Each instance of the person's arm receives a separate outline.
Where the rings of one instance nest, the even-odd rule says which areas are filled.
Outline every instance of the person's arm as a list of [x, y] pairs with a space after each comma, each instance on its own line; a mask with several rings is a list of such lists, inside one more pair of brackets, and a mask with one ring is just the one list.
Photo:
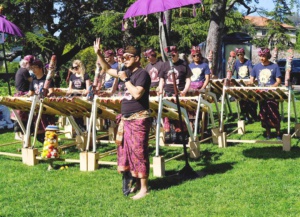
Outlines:
[[248, 59], [249, 63], [248, 65], [249, 75], [252, 73], [253, 67], [252, 62], [249, 60]]
[[33, 86], [33, 82], [31, 82], [29, 86], [29, 90], [27, 94], [25, 95], [29, 96], [33, 96], [35, 94]]
[[54, 92], [54, 88], [50, 88], [49, 87], [47, 96], [52, 96], [50, 95]]
[[158, 94], [159, 95], [163, 94], [163, 89], [164, 85], [165, 81], [164, 83], [164, 78], [160, 78], [159, 80], [159, 84], [156, 90]]
[[[101, 42], [100, 44], [100, 38], [97, 38], [95, 42], [94, 40], [94, 50], [97, 55], [97, 57], [99, 60], [100, 64], [102, 68], [102, 72], [106, 72], [107, 73], [114, 77], [118, 77], [117, 69], [112, 69], [110, 65], [105, 61], [104, 57], [101, 53], [100, 46]], [[100, 73], [101, 75], [101, 72]]]
[[91, 83], [90, 79], [87, 79], [86, 82], [86, 89], [85, 94], [88, 94], [89, 92], [89, 90]]
[[250, 85], [254, 84], [254, 82], [255, 78], [252, 76], [250, 76], [250, 79], [248, 84]]
[[109, 93], [110, 97], [111, 96], [117, 91], [118, 83], [118, 78], [115, 78], [113, 84], [111, 91]]
[[185, 87], [180, 93], [181, 96], [185, 96], [187, 92], [189, 89], [191, 83], [191, 79], [190, 78], [186, 78], [185, 83]]
[[254, 66], [251, 71], [250, 75], [250, 79], [248, 83], [248, 85], [253, 85], [255, 80], [255, 77], [257, 77], [256, 72], [256, 66]]
[[29, 96], [33, 96], [35, 92], [30, 90], [27, 94]]
[[205, 77], [205, 81], [203, 85], [200, 90], [205, 89], [209, 82], [210, 76], [210, 74], [206, 74]]
[[72, 87], [72, 81], [69, 81], [69, 86], [67, 92], [67, 94], [71, 94], [73, 92]]
[[276, 87], [280, 85], [281, 83], [281, 79], [282, 78], [278, 77], [277, 76], [276, 81], [272, 86], [272, 87]]

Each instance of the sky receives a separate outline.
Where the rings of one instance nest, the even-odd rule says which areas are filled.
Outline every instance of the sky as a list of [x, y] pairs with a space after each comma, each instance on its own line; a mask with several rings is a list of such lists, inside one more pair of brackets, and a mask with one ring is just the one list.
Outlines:
[[[250, 4], [251, 6], [255, 6], [254, 5], [258, 8], [262, 8], [268, 11], [270, 11], [274, 9], [275, 5], [273, 1], [274, 0], [259, 0], [259, 4], [255, 4], [255, 3]], [[241, 12], [245, 11], [244, 7], [240, 7], [239, 11]], [[251, 15], [255, 16], [259, 16], [259, 14], [257, 13], [252, 13]], [[292, 12], [296, 12], [296, 8], [294, 7], [292, 10]], [[264, 16], [263, 14], [262, 16]]]
[[[249, 5], [251, 6], [256, 6], [258, 8], [263, 8], [268, 11], [272, 11], [270, 10], [274, 9], [274, 5], [273, 0], [260, 0], [259, 3], [260, 4], [257, 4], [253, 3]], [[243, 7], [242, 6], [240, 10], [242, 13], [244, 9], [245, 12], [245, 8]], [[260, 14], [256, 13], [254, 13], [250, 15], [258, 16]]]

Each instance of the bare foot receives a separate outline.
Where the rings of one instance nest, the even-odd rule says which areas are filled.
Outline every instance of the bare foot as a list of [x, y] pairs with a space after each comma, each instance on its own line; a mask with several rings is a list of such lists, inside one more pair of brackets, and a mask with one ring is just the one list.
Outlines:
[[143, 191], [141, 190], [140, 192], [132, 197], [130, 198], [134, 200], [138, 200], [142, 198], [143, 198], [149, 194], [149, 192], [147, 191]]

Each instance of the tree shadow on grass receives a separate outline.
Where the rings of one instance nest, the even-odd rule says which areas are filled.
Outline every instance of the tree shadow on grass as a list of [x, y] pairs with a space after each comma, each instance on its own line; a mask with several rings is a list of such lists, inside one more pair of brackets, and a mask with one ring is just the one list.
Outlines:
[[14, 129], [13, 128], [9, 129], [5, 128], [4, 129], [0, 129], [0, 135], [3, 134], [10, 133], [14, 132]]
[[199, 177], [190, 178], [186, 177], [182, 177], [182, 175], [180, 175], [178, 171], [174, 171], [174, 170], [166, 172], [166, 176], [162, 178], [158, 178], [152, 179], [149, 180], [149, 187], [150, 185], [152, 190], [161, 190], [170, 188], [170, 187], [179, 185], [189, 180], [193, 180], [203, 178], [209, 175], [221, 174], [225, 173], [233, 168], [234, 162], [229, 163], [213, 164], [209, 165], [203, 169], [202, 170], [194, 171], [198, 176]]
[[282, 146], [278, 146], [274, 147], [275, 146], [271, 146], [269, 147], [265, 147], [257, 148], [257, 147], [249, 149], [243, 151], [243, 155], [246, 157], [260, 159], [270, 159], [274, 158], [281, 159], [292, 159], [299, 158], [300, 156], [300, 147], [291, 147], [291, 151], [284, 151], [282, 150]]
[[[160, 178], [150, 179], [149, 184], [152, 190], [161, 190], [170, 188], [172, 186], [176, 186], [181, 184], [185, 182], [185, 181], [203, 178], [208, 175], [222, 174], [232, 169], [235, 162], [224, 163], [218, 164], [213, 164], [213, 162], [219, 159], [222, 154], [215, 152], [211, 152], [207, 150], [201, 151], [201, 157], [198, 159], [188, 159], [192, 162], [199, 161], [196, 166], [204, 166], [204, 168], [200, 170], [193, 171], [192, 168], [185, 170], [186, 167], [179, 171], [171, 170], [165, 172], [166, 177]], [[187, 171], [183, 176], [181, 171]], [[193, 177], [196, 173], [197, 177]]]

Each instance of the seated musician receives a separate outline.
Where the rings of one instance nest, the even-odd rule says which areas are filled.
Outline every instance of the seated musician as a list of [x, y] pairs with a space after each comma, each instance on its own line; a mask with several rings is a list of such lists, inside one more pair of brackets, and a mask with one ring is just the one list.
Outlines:
[[[38, 95], [42, 94], [43, 89], [45, 81], [46, 81], [46, 76], [44, 67], [42, 61], [38, 59], [36, 59], [30, 64], [30, 68], [33, 72], [35, 76], [33, 80], [30, 85], [28, 94], [29, 96]], [[44, 135], [46, 127], [49, 125], [54, 125], [55, 123], [55, 117], [51, 115], [47, 115], [43, 114], [40, 121], [37, 133], [37, 140], [43, 144], [44, 140], [45, 135]], [[49, 86], [48, 92], [49, 91], [47, 96], [50, 96], [53, 92], [54, 83], [52, 81]], [[34, 125], [31, 127], [35, 127], [35, 121], [34, 120], [33, 123]], [[37, 119], [32, 119], [35, 120]]]
[[[87, 95], [89, 92], [90, 82], [91, 84], [89, 75], [85, 72], [85, 68], [83, 64], [80, 60], [74, 60], [71, 69], [73, 74], [70, 77], [69, 85], [68, 94], [71, 94], [71, 96], [78, 96]], [[76, 122], [83, 132], [86, 128], [83, 118], [78, 117], [80, 118], [74, 118]]]
[[[191, 82], [190, 89], [195, 90], [205, 90], [209, 82], [211, 73], [207, 62], [204, 62], [204, 58], [202, 57], [201, 50], [199, 46], [193, 46], [191, 49], [191, 56], [193, 60], [193, 62], [189, 64], [189, 66], [192, 72]], [[203, 132], [207, 130], [207, 117], [203, 111], [201, 118], [202, 118], [202, 128]], [[194, 110], [193, 112], [189, 112], [189, 116], [194, 119], [195, 114]]]
[[146, 65], [145, 69], [149, 74], [151, 78], [151, 88], [155, 89], [158, 87], [159, 81], [159, 74], [161, 73], [162, 67], [164, 63], [160, 60], [157, 58], [157, 54], [155, 50], [152, 48], [148, 48], [144, 53], [145, 58], [147, 59], [149, 63]]
[[88, 74], [88, 73], [85, 72], [85, 68], [83, 64], [80, 60], [74, 60], [72, 64], [71, 71], [72, 73], [70, 77], [69, 83], [68, 94], [72, 94], [74, 96], [79, 96], [88, 94], [90, 85], [90, 78]]
[[[251, 61], [245, 58], [245, 52], [244, 48], [236, 48], [235, 51], [238, 58], [235, 62], [233, 68], [234, 78], [241, 79], [248, 79], [250, 78], [250, 74], [252, 71], [253, 66]], [[253, 102], [249, 100], [240, 100], [239, 102], [242, 114], [243, 114], [246, 121], [248, 122], [252, 122], [250, 116], [252, 117], [254, 121], [258, 120], [257, 109], [257, 103]]]
[[[171, 46], [170, 48], [171, 56], [171, 60], [174, 65], [174, 70], [176, 82], [181, 96], [185, 96], [189, 89], [191, 81], [192, 72], [187, 63], [179, 58], [179, 55], [176, 46]], [[160, 78], [158, 90], [159, 90], [159, 94], [162, 94], [164, 89], [166, 96], [174, 96], [175, 93], [174, 90], [173, 80], [171, 71], [171, 67], [169, 61], [164, 63], [162, 70], [162, 72], [159, 76]], [[181, 129], [179, 121], [172, 121], [175, 127], [175, 131], [176, 135], [175, 142], [182, 143], [183, 139], [187, 139], [187, 129], [185, 123], [184, 126], [183, 133]], [[170, 125], [169, 119], [166, 117], [164, 120], [165, 139], [170, 141], [172, 140], [170, 130], [171, 130]]]
[[[101, 85], [100, 84], [100, 89], [104, 90], [108, 90], [110, 91], [112, 89], [115, 78], [108, 73], [105, 72], [103, 68], [101, 74], [99, 81]], [[112, 69], [117, 69], [118, 67], [118, 62], [116, 62], [114, 57], [115, 55], [114, 51], [112, 50], [106, 50], [105, 52], [104, 50], [104, 55], [105, 61], [109, 64]]]
[[[250, 84], [253, 84], [255, 79], [257, 79], [259, 86], [264, 87], [268, 86], [273, 87], [278, 87], [281, 83], [281, 73], [277, 64], [272, 63], [269, 59], [271, 58], [270, 50], [267, 48], [262, 48], [257, 52], [260, 58], [260, 62], [254, 66], [252, 71], [250, 75]], [[259, 106], [261, 111], [259, 113], [262, 127], [266, 129], [266, 139], [270, 139], [271, 133], [271, 128], [275, 128], [278, 141], [281, 140], [280, 126], [280, 122], [279, 103], [273, 99], [265, 100], [261, 101]]]
[[[125, 89], [125, 83], [121, 80], [115, 77], [113, 85], [110, 92], [109, 90], [108, 92], [108, 96], [111, 96], [117, 93], [118, 95], [122, 95], [124, 93]], [[117, 51], [117, 53], [118, 71], [122, 71], [126, 70], [126, 68], [124, 64], [124, 60], [123, 56], [124, 54], [124, 50], [123, 48], [119, 48]]]
[[205, 89], [209, 82], [210, 76], [210, 70], [208, 64], [205, 62], [203, 62], [203, 58], [201, 54], [201, 51], [199, 46], [193, 46], [191, 50], [191, 54], [193, 61], [193, 62], [189, 64], [189, 66], [193, 74], [191, 78], [191, 83], [190, 88], [193, 89], [198, 89], [202, 90]]

